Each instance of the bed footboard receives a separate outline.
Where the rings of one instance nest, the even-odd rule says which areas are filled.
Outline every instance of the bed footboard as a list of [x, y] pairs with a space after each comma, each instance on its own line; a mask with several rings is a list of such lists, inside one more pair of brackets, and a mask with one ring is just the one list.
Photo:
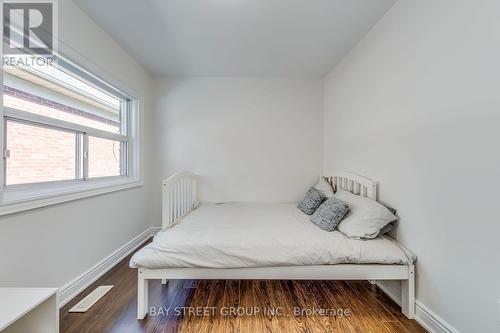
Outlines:
[[402, 313], [409, 319], [415, 319], [415, 282], [414, 265], [410, 265], [408, 268], [408, 278], [401, 281], [401, 301]]
[[185, 216], [198, 205], [197, 176], [190, 172], [182, 172], [175, 174], [163, 182], [162, 203], [162, 227], [165, 228], [175, 223], [183, 217]]
[[148, 302], [149, 286], [148, 279], [144, 278], [144, 273], [142, 269], [138, 269], [138, 288], [137, 311], [137, 318], [140, 320], [144, 319], [148, 312]]
[[355, 264], [339, 264], [334, 265], [292, 266], [266, 267], [240, 268], [172, 268], [158, 269], [138, 268], [138, 319], [144, 319], [148, 312], [148, 281], [155, 279], [206, 279], [239, 280], [244, 279], [267, 280], [400, 280], [402, 289], [402, 312], [408, 319], [415, 319], [415, 292], [414, 265], [407, 265]]

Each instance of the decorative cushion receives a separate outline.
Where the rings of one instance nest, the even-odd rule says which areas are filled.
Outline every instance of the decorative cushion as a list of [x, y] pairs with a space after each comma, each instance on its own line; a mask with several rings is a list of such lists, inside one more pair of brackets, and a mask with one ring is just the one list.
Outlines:
[[384, 206], [375, 200], [365, 197], [353, 194], [344, 190], [338, 190], [334, 197], [344, 202], [349, 206], [350, 212], [341, 222], [336, 228], [350, 238], [361, 239], [371, 239], [377, 237], [386, 225], [397, 220], [396, 216]]
[[323, 177], [320, 177], [318, 183], [313, 187], [322, 193], [326, 198], [329, 198], [333, 196], [334, 195], [334, 191], [332, 185], [326, 181], [327, 180]]
[[395, 225], [395, 221], [393, 222], [391, 222], [386, 225], [381, 229], [380, 230], [379, 235], [383, 235], [390, 232], [394, 227]]
[[303, 212], [308, 215], [310, 215], [314, 213], [317, 208], [321, 205], [326, 198], [324, 197], [322, 193], [313, 187], [311, 187], [307, 192], [305, 196], [299, 203], [297, 207]]
[[[397, 221], [394, 221], [389, 223], [381, 229], [379, 235], [381, 235], [385, 234], [389, 232], [394, 228]], [[382, 202], [379, 202], [383, 205], [393, 214], [397, 217], [397, 210], [389, 205]]]
[[313, 214], [310, 219], [311, 223], [312, 222], [322, 229], [326, 231], [333, 231], [346, 215], [349, 211], [349, 207], [343, 202], [339, 200], [334, 197], [331, 197], [322, 203], [319, 207]]

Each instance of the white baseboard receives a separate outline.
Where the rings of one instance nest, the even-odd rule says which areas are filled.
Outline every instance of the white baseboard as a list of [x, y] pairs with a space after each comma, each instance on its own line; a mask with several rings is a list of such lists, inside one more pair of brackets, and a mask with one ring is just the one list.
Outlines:
[[71, 281], [67, 283], [59, 289], [58, 296], [59, 306], [60, 308], [66, 304], [108, 271], [136, 249], [152, 236], [162, 229], [159, 227], [151, 227], [127, 243], [110, 255]]
[[416, 301], [416, 311], [415, 320], [428, 331], [432, 333], [461, 333], [452, 326], [439, 316], [429, 309], [419, 301]]
[[[435, 313], [428, 308], [419, 301], [417, 299], [415, 306], [415, 320], [430, 333], [461, 333]], [[394, 284], [390, 284], [384, 281], [377, 281], [377, 286], [385, 293], [395, 302], [401, 307], [401, 289], [396, 288]]]
[[158, 232], [162, 230], [162, 227], [150, 227], [149, 230], [151, 232], [151, 236], [155, 236]]

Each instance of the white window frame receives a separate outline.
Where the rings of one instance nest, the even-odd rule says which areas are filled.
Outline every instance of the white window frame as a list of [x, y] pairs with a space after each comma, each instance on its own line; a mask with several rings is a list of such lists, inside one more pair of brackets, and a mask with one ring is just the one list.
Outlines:
[[[71, 66], [72, 72], [77, 73], [84, 79], [102, 87], [108, 87], [117, 91], [128, 98], [125, 104], [127, 117], [121, 120], [122, 126], [126, 126], [127, 135], [117, 134], [48, 117], [6, 107], [3, 107], [3, 91], [0, 93], [0, 146], [3, 152], [6, 138], [5, 127], [7, 119], [26, 122], [28, 124], [38, 126], [45, 126], [56, 129], [69, 130], [82, 134], [88, 144], [88, 136], [121, 141], [126, 141], [126, 152], [121, 154], [126, 156], [126, 175], [94, 178], [88, 179], [87, 174], [83, 171], [84, 179], [65, 180], [50, 182], [13, 185], [5, 186], [5, 160], [0, 163], [0, 216], [75, 200], [88, 197], [136, 187], [143, 185], [142, 174], [140, 167], [139, 150], [140, 144], [139, 139], [141, 99], [133, 92], [109, 80], [104, 80], [63, 57], [58, 56], [67, 66]], [[0, 77], [0, 83], [3, 90], [3, 62]]]

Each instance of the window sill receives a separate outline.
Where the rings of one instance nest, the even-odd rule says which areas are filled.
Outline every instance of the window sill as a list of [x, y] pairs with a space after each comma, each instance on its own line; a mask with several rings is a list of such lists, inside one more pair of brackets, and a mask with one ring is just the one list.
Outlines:
[[4, 189], [2, 195], [3, 199], [0, 208], [0, 216], [2, 216], [29, 210], [76, 200], [80, 199], [104, 194], [142, 186], [142, 182], [140, 180], [127, 177], [113, 177], [105, 179], [98, 179], [84, 182], [80, 181], [71, 181], [59, 184], [22, 186]]

